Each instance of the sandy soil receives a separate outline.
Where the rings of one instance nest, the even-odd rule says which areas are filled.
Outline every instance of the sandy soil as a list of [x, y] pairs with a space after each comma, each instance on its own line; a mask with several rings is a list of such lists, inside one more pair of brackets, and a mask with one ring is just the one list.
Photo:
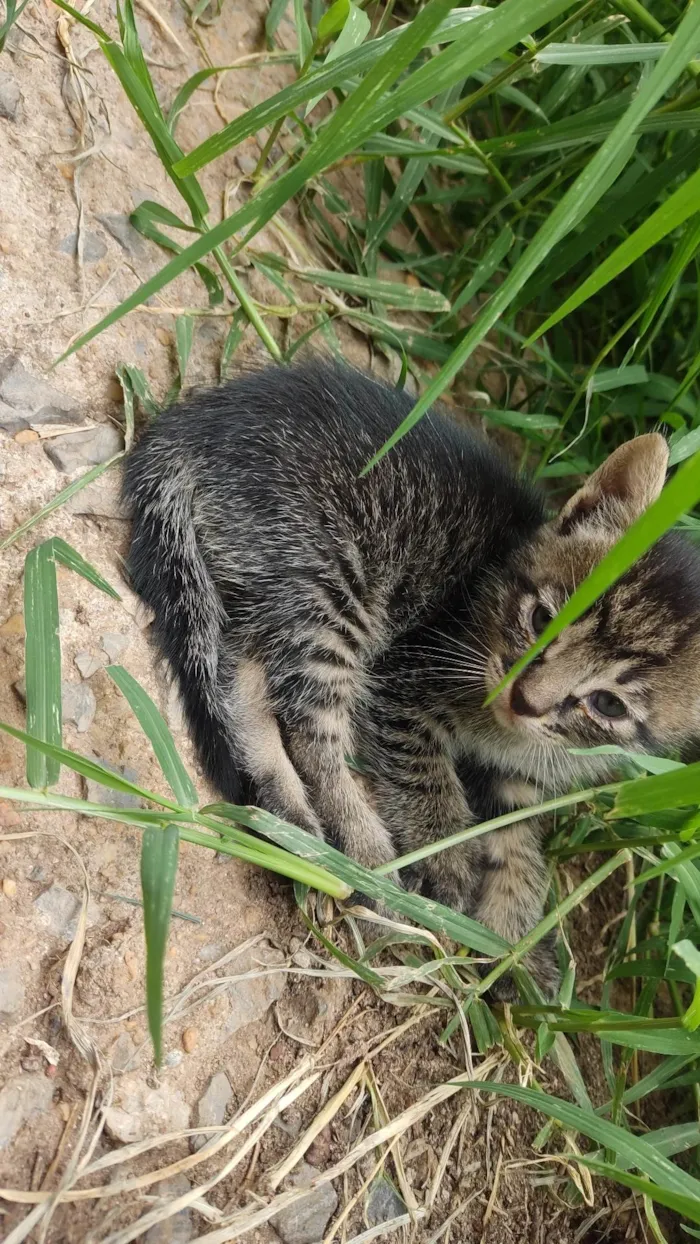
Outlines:
[[[55, 1208], [46, 1237], [34, 1234], [17, 1194], [52, 1192], [77, 1161], [98, 1127], [92, 1161], [117, 1154], [130, 1142], [203, 1124], [222, 1124], [309, 1058], [324, 1072], [266, 1131], [244, 1162], [178, 1215], [127, 1238], [182, 1241], [209, 1236], [226, 1213], [265, 1205], [270, 1193], [266, 1175], [369, 1051], [364, 1088], [353, 1093], [305, 1153], [314, 1174], [331, 1168], [367, 1133], [464, 1069], [464, 1048], [437, 1044], [441, 1025], [428, 1015], [397, 1036], [384, 1052], [372, 1053], [378, 1040], [412, 1015], [379, 1002], [359, 983], [333, 977], [311, 953], [288, 887], [244, 865], [183, 844], [166, 972], [166, 992], [172, 1002], [196, 976], [199, 984], [166, 1025], [166, 1065], [154, 1071], [142, 1008], [144, 966], [137, 829], [62, 813], [23, 812], [4, 800], [0, 804], [0, 1004], [3, 1008], [0, 1184], [14, 1193], [0, 1203], [5, 1235], [69, 1243], [120, 1239], [125, 1226], [215, 1174], [213, 1157], [190, 1172], [103, 1199], [79, 1199]], [[143, 367], [157, 394], [163, 395], [174, 375], [171, 307], [206, 306], [202, 286], [191, 272], [178, 280], [163, 299], [104, 334], [48, 376], [49, 367], [77, 333], [164, 262], [160, 248], [123, 230], [124, 217], [146, 196], [179, 211], [181, 204], [90, 33], [66, 24], [57, 32], [58, 10], [45, 0], [27, 9], [0, 62], [2, 89], [21, 91], [14, 115], [0, 119], [0, 296], [0, 362], [15, 354], [26, 371], [29, 398], [19, 425], [0, 433], [0, 537], [7, 535], [89, 465], [89, 458], [66, 474], [46, 452], [84, 427], [122, 428], [115, 366], [125, 361]], [[116, 468], [0, 555], [0, 718], [21, 727], [25, 718], [16, 685], [23, 675], [22, 585], [24, 556], [38, 540], [62, 535], [120, 591], [116, 603], [68, 571], [59, 571], [63, 676], [82, 708], [65, 727], [65, 745], [131, 771], [147, 788], [164, 789], [157, 765], [131, 712], [103, 669], [113, 652], [161, 706], [203, 797], [207, 792], [180, 721], [177, 702], [150, 642], [148, 625], [122, 574], [128, 529], [117, 502]], [[538, 1120], [520, 1108], [457, 1096], [408, 1129], [384, 1169], [425, 1210], [433, 1184], [438, 1188], [430, 1213], [418, 1219], [410, 1238], [427, 1242], [462, 1203], [466, 1207], [440, 1240], [585, 1242], [644, 1239], [636, 1216], [600, 1195], [595, 1210], [565, 1203], [551, 1165], [529, 1166]], [[200, 91], [182, 117], [178, 137], [185, 150], [291, 78], [290, 68], [256, 68], [227, 76], [215, 104], [211, 84]], [[138, 27], [162, 99], [168, 103], [183, 80], [206, 63], [178, 5], [166, 0], [159, 7], [178, 43], [139, 8]], [[89, 1110], [93, 1071], [67, 1033], [61, 1017], [61, 982], [86, 876], [91, 889], [87, 934], [73, 998], [74, 1014], [99, 1051], [103, 1066], [96, 1101], [107, 1109], [104, 1131]], [[377, 1165], [371, 1153], [317, 1198], [316, 1220], [261, 1225], [245, 1235], [250, 1241], [316, 1244]], [[226, 0], [223, 14], [199, 35], [211, 63], [221, 64], [260, 49], [265, 0]], [[253, 141], [203, 172], [202, 182], [217, 217], [225, 192], [245, 195], [242, 177], [259, 151]], [[214, 316], [198, 319], [188, 381], [213, 381], [228, 320]], [[128, 1177], [156, 1171], [189, 1155], [188, 1140], [177, 1139], [130, 1161]], [[6, 786], [24, 785], [24, 751], [2, 735], [0, 773]], [[360, 1194], [337, 1238], [350, 1240], [380, 1214]], [[88, 108], [80, 110], [66, 55], [84, 66]], [[343, 348], [360, 366], [371, 364], [365, 342], [346, 330]], [[277, 292], [250, 268], [244, 278], [256, 298], [274, 301]], [[112, 6], [97, 0], [89, 15], [114, 30]], [[57, 400], [40, 387], [45, 381], [62, 395], [65, 423], [45, 411]], [[83, 794], [82, 781], [64, 769], [58, 790]], [[260, 353], [249, 329], [242, 353]], [[121, 220], [122, 243], [104, 221]], [[113, 1181], [124, 1177], [120, 1163], [106, 1170]], [[259, 247], [280, 248], [272, 230]], [[105, 1182], [95, 1174], [78, 1187]], [[78, 257], [71, 237], [82, 233]], [[499, 1074], [515, 1075], [504, 1060]]]

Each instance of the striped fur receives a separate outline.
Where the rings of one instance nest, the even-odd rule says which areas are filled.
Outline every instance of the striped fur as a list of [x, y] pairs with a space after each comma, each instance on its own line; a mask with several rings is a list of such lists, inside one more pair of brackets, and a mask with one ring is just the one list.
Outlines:
[[[206, 772], [226, 799], [255, 803], [320, 835], [324, 834], [370, 868], [484, 818], [607, 772], [608, 759], [574, 756], [567, 749], [614, 742], [637, 751], [681, 746], [698, 731], [700, 566], [694, 550], [672, 535], [665, 539], [488, 709], [483, 697], [533, 639], [533, 609], [554, 611], [663, 485], [667, 454], [662, 437], [643, 437], [622, 447], [550, 523], [540, 498], [485, 443], [437, 411], [426, 416], [373, 471], [361, 478], [362, 467], [411, 409], [410, 399], [349, 368], [313, 362], [249, 374], [164, 412], [147, 431], [126, 466], [125, 495], [135, 517], [129, 565], [135, 588], [155, 611], [155, 635], [179, 679], [190, 726]], [[422, 888], [517, 941], [542, 913], [546, 881], [538, 826], [527, 823], [432, 857], [421, 871]], [[543, 948], [531, 963], [545, 989], [557, 980], [550, 946]], [[625, 716], [607, 718], [593, 707], [600, 691], [624, 701]], [[368, 799], [347, 764], [350, 755], [364, 760], [371, 792]]]

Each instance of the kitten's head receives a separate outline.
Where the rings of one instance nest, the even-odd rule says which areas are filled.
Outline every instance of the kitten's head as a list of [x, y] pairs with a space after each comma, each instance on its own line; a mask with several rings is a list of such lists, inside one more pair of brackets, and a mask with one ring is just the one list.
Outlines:
[[[492, 704], [489, 733], [522, 766], [522, 759], [539, 746], [563, 760], [566, 748], [616, 744], [628, 750], [660, 754], [700, 734], [700, 555], [678, 535], [668, 534], [640, 559], [589, 611], [556, 639]], [[659, 434], [649, 434], [623, 444], [586, 482], [552, 522], [545, 524], [534, 542], [519, 551], [491, 600], [487, 688], [491, 690], [621, 535], [657, 497], [663, 487], [668, 460], [667, 444]], [[573, 760], [570, 771], [594, 771], [599, 766]]]

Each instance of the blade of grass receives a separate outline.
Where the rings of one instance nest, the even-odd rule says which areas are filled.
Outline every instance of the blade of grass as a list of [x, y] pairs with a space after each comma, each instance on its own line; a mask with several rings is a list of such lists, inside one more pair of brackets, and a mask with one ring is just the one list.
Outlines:
[[[0, 729], [26, 745], [29, 750], [39, 750], [54, 766], [62, 764], [88, 779], [115, 790], [142, 798], [175, 812], [179, 811], [178, 805], [167, 799], [135, 784], [97, 763], [75, 753], [38, 735], [34, 735], [11, 726], [0, 721]], [[27, 697], [29, 702], [29, 680], [28, 680]], [[56, 611], [56, 627], [58, 624], [58, 615]], [[59, 689], [60, 687], [60, 665], [59, 667]]]
[[153, 1046], [156, 1065], [160, 1067], [162, 1060], [163, 992], [164, 962], [178, 860], [179, 844], [178, 826], [170, 824], [164, 828], [147, 827], [143, 832], [141, 856], [141, 881], [146, 949], [146, 1001], [149, 1030]]
[[[556, 1120], [564, 1127], [587, 1136], [612, 1151], [620, 1153], [630, 1165], [646, 1173], [665, 1194], [678, 1198], [683, 1207], [680, 1212], [687, 1213], [690, 1207], [693, 1221], [700, 1221], [700, 1181], [682, 1170], [644, 1141], [630, 1132], [576, 1106], [538, 1090], [486, 1081], [459, 1081], [464, 1087], [508, 1097]], [[614, 1177], [619, 1178], [617, 1166]]]
[[[26, 712], [28, 734], [60, 749], [62, 735], [61, 682], [61, 660], [56, 569], [50, 545], [42, 544], [28, 554], [25, 563], [24, 589]], [[26, 756], [26, 773], [30, 787], [45, 788], [56, 783], [60, 774], [60, 758], [28, 744]]]
[[637, 1192], [689, 1218], [693, 1221], [700, 1222], [700, 1209], [698, 1202], [687, 1196], [670, 1191], [666, 1188], [634, 1174], [615, 1165], [577, 1154], [576, 1160], [603, 1177], [612, 1179]]
[[60, 537], [52, 537], [46, 544], [49, 556], [77, 574], [115, 600], [121, 600], [119, 594], [98, 571], [79, 554], [76, 550]]
[[686, 181], [619, 246], [606, 259], [596, 270], [544, 323], [531, 338], [532, 341], [541, 336], [616, 277], [643, 254], [700, 210], [700, 170]]
[[178, 803], [186, 807], [194, 808], [198, 802], [196, 790], [178, 753], [172, 736], [162, 716], [151, 699], [140, 685], [121, 665], [110, 665], [106, 671], [125, 697], [151, 744], [164, 774]]
[[500, 955], [509, 949], [508, 943], [479, 923], [456, 913], [440, 904], [403, 890], [374, 871], [367, 870], [328, 844], [260, 809], [236, 807], [228, 804], [215, 804], [203, 810], [218, 816], [224, 816], [239, 824], [245, 825], [300, 856], [302, 860], [310, 860], [323, 866], [353, 888], [414, 920], [425, 927], [485, 954]]
[[451, 356], [416, 404], [411, 413], [369, 462], [364, 471], [371, 469], [415, 424], [437, 399], [508, 307], [522, 287], [555, 245], [594, 207], [627, 162], [636, 144], [635, 134], [641, 121], [680, 75], [700, 46], [700, 9], [689, 9], [679, 27], [672, 43], [599, 150], [587, 164], [574, 183], [558, 202], [535, 237]]
[[[404, 107], [424, 100], [442, 86], [438, 56], [428, 65], [434, 69], [426, 81], [421, 69], [410, 75], [395, 93], [388, 92], [450, 9], [452, 0], [430, 0], [389, 51], [376, 63], [356, 90], [346, 98], [297, 164], [236, 212], [191, 245], [73, 343], [57, 362], [63, 360], [155, 293], [194, 263], [248, 224], [252, 227], [236, 249], [241, 249], [311, 178], [404, 112]], [[533, 24], [547, 20], [566, 6], [566, 0], [506, 0], [491, 14], [475, 19], [479, 26], [467, 49], [457, 48], [456, 68], [451, 60], [450, 71], [456, 80], [507, 47]], [[185, 175], [209, 161], [199, 151], [177, 164], [178, 175]]]
[[700, 804], [700, 762], [669, 772], [636, 779], [624, 784], [617, 793], [614, 806], [608, 815], [610, 819], [635, 817], [647, 813]]
[[[259, 104], [231, 122], [192, 151], [187, 158], [195, 172], [262, 129], [270, 126], [316, 95], [324, 96], [329, 90], [342, 86], [350, 79], [370, 70], [384, 54], [391, 53], [404, 32], [405, 27], [400, 27], [341, 56]], [[480, 6], [473, 6], [446, 15], [435, 29], [425, 34], [422, 48], [457, 39], [463, 34], [465, 25], [489, 11]]]
[[405, 286], [399, 282], [381, 280], [329, 270], [315, 269], [295, 269], [295, 275], [301, 280], [339, 290], [360, 297], [381, 302], [388, 306], [402, 309], [435, 313], [449, 311], [450, 304], [446, 297], [437, 290]]

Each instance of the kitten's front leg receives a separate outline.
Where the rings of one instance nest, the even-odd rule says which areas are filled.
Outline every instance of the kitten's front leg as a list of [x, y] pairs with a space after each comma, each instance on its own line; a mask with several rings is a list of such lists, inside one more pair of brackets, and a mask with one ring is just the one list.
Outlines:
[[[383, 755], [372, 776], [374, 800], [380, 816], [391, 832], [398, 852], [407, 853], [430, 842], [436, 842], [474, 823], [474, 818], [450, 756], [444, 750], [428, 746], [418, 749], [419, 734], [415, 726], [411, 732], [411, 751]], [[433, 898], [459, 912], [470, 913], [476, 897], [481, 873], [481, 845], [479, 841], [446, 849], [421, 861], [417, 869], [427, 890]]]
[[[473, 917], [512, 943], [516, 943], [542, 919], [547, 886], [546, 866], [540, 848], [541, 832], [536, 823], [526, 821], [483, 836], [481, 840], [483, 850], [481, 883]], [[547, 997], [554, 996], [559, 982], [559, 974], [554, 951], [555, 935], [551, 933], [544, 937], [523, 961]], [[510, 975], [504, 975], [494, 984], [492, 996], [504, 1001], [513, 1001], [518, 995]]]

